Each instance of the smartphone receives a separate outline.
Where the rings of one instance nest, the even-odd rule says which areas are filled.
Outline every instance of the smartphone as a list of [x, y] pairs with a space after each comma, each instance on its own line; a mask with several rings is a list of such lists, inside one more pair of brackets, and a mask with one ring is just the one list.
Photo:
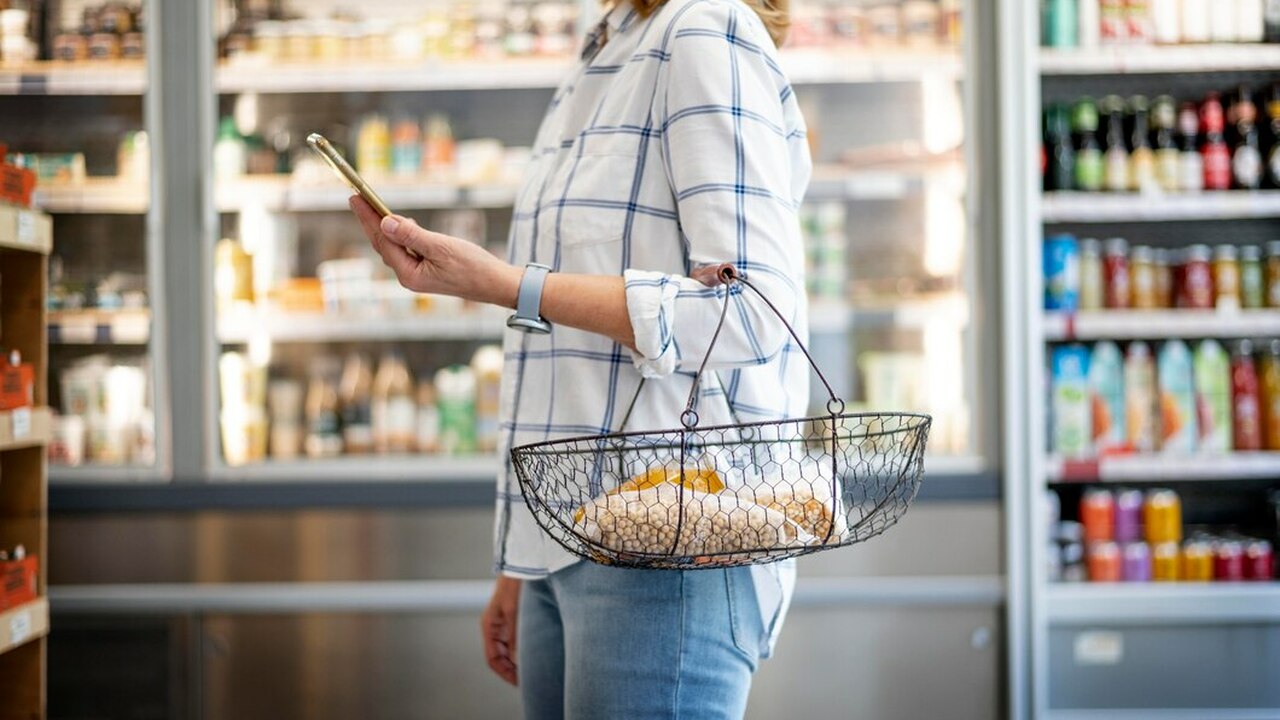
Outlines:
[[360, 195], [381, 217], [388, 217], [392, 212], [364, 179], [360, 177], [324, 136], [318, 133], [312, 133], [307, 138], [307, 144], [322, 157], [325, 161], [353, 191]]

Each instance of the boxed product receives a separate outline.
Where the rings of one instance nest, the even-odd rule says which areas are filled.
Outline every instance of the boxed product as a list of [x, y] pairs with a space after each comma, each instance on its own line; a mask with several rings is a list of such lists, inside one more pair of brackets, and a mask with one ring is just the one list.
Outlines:
[[0, 237], [6, 241], [38, 248], [49, 248], [52, 242], [52, 219], [46, 214], [26, 208], [18, 207], [0, 202]]

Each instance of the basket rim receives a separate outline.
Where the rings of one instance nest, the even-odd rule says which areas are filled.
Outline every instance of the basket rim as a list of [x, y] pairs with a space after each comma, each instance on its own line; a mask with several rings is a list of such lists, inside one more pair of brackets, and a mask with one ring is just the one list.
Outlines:
[[557, 446], [596, 440], [633, 438], [637, 437], [678, 433], [703, 432], [763, 427], [788, 423], [797, 423], [834, 420], [883, 418], [907, 418], [917, 420], [917, 424], [888, 431], [884, 433], [909, 432], [932, 426], [933, 416], [925, 413], [903, 412], [863, 412], [820, 415], [745, 423], [733, 423], [701, 427], [628, 431], [598, 434], [582, 435], [524, 444], [510, 448], [509, 455], [540, 454], [539, 452], [556, 451]]

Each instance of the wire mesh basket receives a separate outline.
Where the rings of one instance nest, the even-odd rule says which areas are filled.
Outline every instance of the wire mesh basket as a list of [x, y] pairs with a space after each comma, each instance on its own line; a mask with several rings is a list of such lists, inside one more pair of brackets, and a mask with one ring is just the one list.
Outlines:
[[696, 404], [707, 363], [725, 321], [732, 292], [726, 291], [719, 323], [698, 372], [677, 429], [614, 433], [521, 445], [511, 450], [513, 467], [531, 512], [543, 530], [571, 553], [602, 564], [643, 568], [690, 569], [766, 563], [865, 541], [885, 531], [904, 515], [923, 480], [923, 461], [931, 417], [912, 413], [848, 413], [815, 363], [804, 344], [773, 303], [731, 266], [720, 266], [714, 276], [726, 285], [740, 284], [754, 292], [786, 326], [827, 390], [827, 415], [788, 420], [699, 427]]

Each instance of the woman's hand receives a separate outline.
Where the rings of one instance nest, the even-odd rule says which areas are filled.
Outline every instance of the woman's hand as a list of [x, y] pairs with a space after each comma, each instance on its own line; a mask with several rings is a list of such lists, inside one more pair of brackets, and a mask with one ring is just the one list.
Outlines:
[[349, 205], [359, 220], [369, 241], [403, 286], [415, 292], [448, 295], [474, 301], [514, 308], [521, 276], [520, 270], [497, 258], [475, 243], [425, 230], [412, 220], [397, 215], [381, 218], [360, 196], [351, 196]]
[[517, 667], [516, 663], [518, 602], [523, 581], [512, 578], [499, 576], [492, 597], [481, 618], [481, 627], [486, 659], [491, 670], [501, 678], [512, 685], [518, 685]]

